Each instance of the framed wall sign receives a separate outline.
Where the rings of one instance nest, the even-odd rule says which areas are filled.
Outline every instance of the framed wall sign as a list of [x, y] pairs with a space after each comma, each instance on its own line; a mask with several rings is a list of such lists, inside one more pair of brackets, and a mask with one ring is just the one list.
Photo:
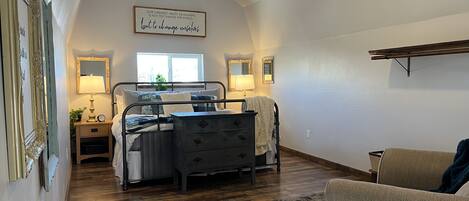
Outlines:
[[179, 10], [175, 9], [158, 8], [148, 7], [134, 6], [134, 33], [153, 34], [171, 35], [180, 36], [206, 37], [206, 12], [198, 11]]

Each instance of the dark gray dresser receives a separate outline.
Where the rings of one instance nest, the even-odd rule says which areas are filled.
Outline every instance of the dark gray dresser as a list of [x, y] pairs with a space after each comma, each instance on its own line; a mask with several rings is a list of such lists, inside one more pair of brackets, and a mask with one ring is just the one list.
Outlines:
[[187, 192], [187, 177], [193, 173], [208, 173], [214, 171], [247, 168], [251, 168], [251, 183], [255, 184], [255, 115], [258, 113], [252, 112], [204, 112], [174, 113], [172, 114], [174, 121], [174, 155], [175, 177], [176, 181], [181, 181], [181, 188], [183, 192]]

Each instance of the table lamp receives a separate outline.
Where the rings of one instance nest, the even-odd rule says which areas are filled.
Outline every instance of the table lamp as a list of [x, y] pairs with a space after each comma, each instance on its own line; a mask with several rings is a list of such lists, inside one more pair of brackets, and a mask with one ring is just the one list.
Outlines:
[[255, 88], [254, 80], [254, 76], [252, 75], [238, 75], [233, 77], [235, 77], [235, 89], [238, 90], [243, 91], [244, 93], [244, 97], [246, 97], [246, 90], [251, 90]]
[[104, 80], [103, 76], [95, 76], [91, 75], [89, 76], [81, 76], [80, 79], [79, 93], [86, 94], [90, 94], [90, 109], [89, 107], [90, 113], [87, 122], [96, 122], [96, 117], [94, 113], [95, 110], [94, 105], [94, 100], [93, 95], [99, 93], [105, 93]]

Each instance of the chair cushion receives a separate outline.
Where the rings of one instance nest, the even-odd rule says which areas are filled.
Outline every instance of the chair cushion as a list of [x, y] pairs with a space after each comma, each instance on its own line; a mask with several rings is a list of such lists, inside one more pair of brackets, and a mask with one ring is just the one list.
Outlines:
[[464, 183], [466, 184], [462, 186], [456, 193], [457, 196], [468, 197], [469, 197], [469, 182], [466, 182], [468, 183]]

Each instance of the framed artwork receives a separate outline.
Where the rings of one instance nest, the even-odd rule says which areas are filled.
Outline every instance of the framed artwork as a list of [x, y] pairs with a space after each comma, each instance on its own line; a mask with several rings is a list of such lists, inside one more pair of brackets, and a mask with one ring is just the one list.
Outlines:
[[206, 12], [172, 9], [148, 7], [134, 6], [134, 31], [135, 33], [168, 35], [181, 36], [206, 37]]
[[41, 0], [1, 0], [0, 5], [1, 23], [2, 57], [5, 111], [7, 134], [7, 140], [9, 175], [10, 181], [15, 181], [27, 177], [33, 166], [34, 162], [38, 160], [43, 151], [46, 146], [46, 129], [44, 90], [44, 81], [42, 61], [43, 61], [42, 54]]
[[273, 84], [274, 82], [274, 57], [272, 56], [268, 56], [270, 57], [264, 57], [262, 60], [262, 75], [263, 83], [268, 84]]

